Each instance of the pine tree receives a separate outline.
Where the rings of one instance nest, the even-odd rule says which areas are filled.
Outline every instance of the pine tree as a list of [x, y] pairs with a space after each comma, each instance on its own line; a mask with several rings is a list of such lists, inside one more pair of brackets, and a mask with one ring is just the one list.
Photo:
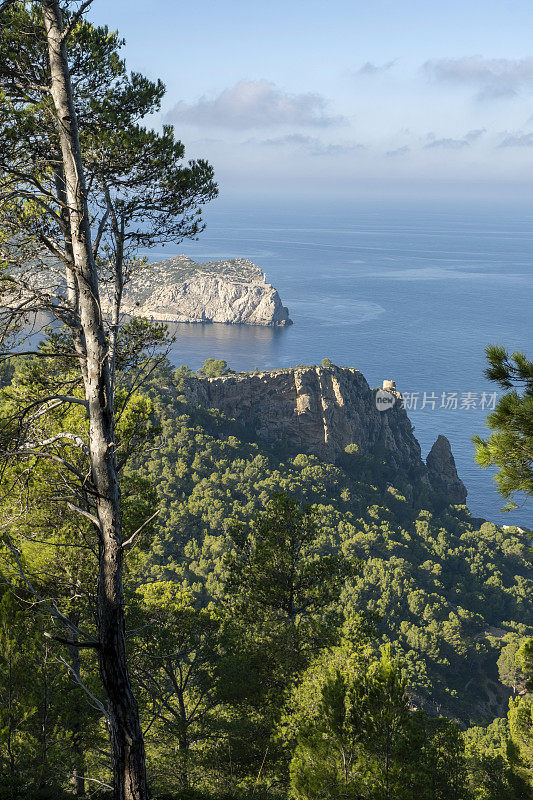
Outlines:
[[486, 371], [486, 376], [507, 391], [499, 400], [494, 411], [487, 417], [487, 425], [493, 431], [487, 440], [477, 436], [472, 439], [476, 445], [476, 461], [483, 468], [494, 466], [498, 469], [495, 479], [499, 493], [508, 501], [507, 509], [517, 508], [522, 503], [533, 496], [533, 362], [529, 361], [523, 352], [515, 352], [510, 355], [502, 346], [490, 345], [486, 350], [489, 366]]
[[[148, 797], [143, 739], [126, 657], [123, 576], [125, 548], [136, 538], [124, 529], [116, 439], [117, 420], [133, 395], [132, 386], [120, 398], [116, 385], [120, 308], [124, 286], [137, 270], [135, 247], [167, 239], [177, 241], [200, 231], [199, 203], [215, 195], [211, 169], [204, 161], [182, 166], [183, 147], [167, 126], [160, 135], [141, 127], [138, 120], [158, 107], [164, 88], [127, 71], [118, 54], [122, 42], [105, 28], [93, 27], [82, 18], [90, 3], [48, 1], [12, 2], [0, 3], [0, 93], [0, 242], [2, 310], [0, 331], [4, 354], [11, 358], [22, 358], [23, 330], [29, 316], [44, 312], [66, 327], [68, 336], [56, 338], [57, 352], [39, 351], [39, 358], [58, 358], [69, 363], [76, 377], [50, 372], [48, 384], [2, 421], [2, 455], [4, 462], [32, 463], [42, 460], [62, 466], [65, 490], [55, 498], [92, 524], [98, 543], [97, 592], [97, 638], [91, 641], [66, 615], [57, 615], [67, 630], [71, 648], [92, 647], [97, 654], [101, 679], [107, 698], [114, 771], [115, 800], [143, 800]], [[87, 422], [85, 438], [76, 430], [54, 431], [52, 436], [43, 436], [47, 415], [61, 407], [66, 410], [76, 406], [82, 409]], [[137, 325], [139, 350], [162, 343], [162, 329]], [[106, 288], [111, 295], [109, 319], [103, 316]], [[139, 382], [148, 360], [135, 358]], [[82, 470], [74, 464], [82, 458]]]

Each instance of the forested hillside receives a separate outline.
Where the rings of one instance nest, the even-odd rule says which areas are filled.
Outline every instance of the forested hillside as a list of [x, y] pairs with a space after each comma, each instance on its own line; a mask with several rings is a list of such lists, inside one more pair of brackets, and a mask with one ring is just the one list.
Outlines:
[[396, 484], [386, 462], [349, 452], [337, 467], [303, 454], [281, 460], [273, 451], [243, 440], [244, 431], [215, 411], [201, 411], [181, 402], [176, 381], [168, 370], [155, 378], [150, 393], [162, 430], [156, 446], [138, 467], [157, 488], [162, 505], [154, 539], [142, 570], [151, 579], [175, 580], [192, 589], [203, 602], [220, 597], [224, 589], [225, 553], [232, 550], [232, 525], [254, 519], [275, 492], [286, 492], [315, 508], [321, 553], [340, 552], [352, 562], [361, 561], [356, 575], [347, 582], [341, 597], [341, 608], [348, 614], [364, 609], [376, 614], [382, 640], [394, 642], [408, 669], [410, 689], [423, 705], [458, 716], [462, 720], [490, 721], [497, 711], [505, 711], [508, 694], [498, 682], [496, 663], [500, 646], [490, 634], [492, 627], [525, 634], [532, 632], [530, 609], [532, 587], [528, 536], [514, 528], [500, 529], [494, 524], [471, 518], [466, 507], [439, 507], [438, 498], [430, 495], [408, 504], [396, 475]]
[[[362, 456], [351, 446], [336, 465], [248, 440], [246, 430], [217, 411], [192, 406], [184, 393], [191, 371], [154, 361], [142, 388], [134, 389], [126, 372], [122, 392], [135, 391], [118, 427], [118, 455], [127, 462], [122, 481], [126, 529], [141, 528], [128, 557], [126, 576], [128, 650], [146, 741], [149, 775], [157, 797], [178, 797], [178, 788], [248, 797], [253, 788], [269, 796], [321, 797], [324, 785], [338, 785], [336, 755], [324, 753], [315, 731], [351, 742], [350, 797], [413, 797], [426, 787], [429, 797], [502, 797], [528, 797], [524, 754], [509, 732], [523, 724], [524, 702], [507, 721], [508, 700], [525, 686], [525, 674], [514, 666], [515, 655], [531, 633], [531, 582], [529, 536], [472, 518], [465, 506], [445, 506], [441, 495], [428, 491], [407, 501], [401, 481], [409, 477], [391, 469], [384, 456]], [[6, 797], [20, 798], [30, 786], [42, 786], [41, 797], [56, 796], [70, 769], [82, 786], [104, 791], [108, 767], [105, 751], [105, 703], [95, 679], [93, 647], [76, 651], [54, 629], [56, 612], [93, 637], [94, 603], [91, 574], [95, 556], [91, 533], [68, 510], [58, 515], [54, 498], [62, 482], [62, 469], [36, 462], [30, 475], [22, 467], [8, 473], [12, 488], [6, 511], [13, 514], [27, 492], [35, 499], [3, 545], [3, 568], [7, 586], [3, 594], [1, 663], [5, 709], [1, 744]], [[50, 366], [30, 356], [4, 372], [3, 404], [15, 409], [19, 397], [45, 390]], [[86, 425], [74, 406], [67, 416], [60, 411], [46, 424], [49, 434]], [[339, 731], [333, 706], [340, 701], [348, 716]], [[372, 732], [382, 708], [390, 709], [385, 729]], [[392, 766], [384, 786], [379, 766], [383, 757]], [[420, 775], [416, 747], [425, 747], [426, 766]], [[489, 793], [476, 794], [473, 787], [479, 778]], [[436, 781], [443, 783], [441, 795], [428, 788]], [[62, 341], [53, 335], [44, 350]], [[457, 795], [447, 794], [457, 779]]]

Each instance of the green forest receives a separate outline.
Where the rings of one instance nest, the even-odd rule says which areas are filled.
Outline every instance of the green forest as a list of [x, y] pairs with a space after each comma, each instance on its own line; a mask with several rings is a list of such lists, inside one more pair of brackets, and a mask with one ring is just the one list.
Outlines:
[[[118, 455], [132, 454], [122, 478], [124, 513], [129, 528], [159, 512], [142, 530], [125, 566], [127, 653], [145, 738], [150, 784], [155, 797], [214, 797], [523, 798], [531, 797], [531, 697], [526, 691], [531, 620], [531, 536], [470, 517], [467, 507], [406, 500], [400, 483], [392, 485], [386, 462], [350, 452], [335, 466], [304, 454], [284, 455], [246, 439], [245, 432], [219, 412], [189, 406], [182, 390], [187, 368], [174, 369], [160, 358], [120, 419]], [[76, 513], [53, 504], [62, 473], [44, 462], [7, 469], [3, 479], [20, 488], [3, 504], [6, 516], [15, 515], [22, 489], [33, 499], [3, 549], [2, 646], [2, 789], [6, 797], [62, 797], [68, 789], [67, 773], [76, 775], [89, 796], [104, 794], [109, 778], [105, 705], [91, 648], [75, 650], [63, 641], [49, 605], [95, 639], [93, 583], [97, 562], [90, 522], [82, 526]], [[34, 356], [16, 360], [16, 367], [5, 370], [2, 404], [18, 406], [24, 396], [37, 396], [61, 365]], [[48, 419], [49, 432], [84, 428], [79, 411], [61, 409]]]
[[[165, 324], [121, 315], [122, 292], [149, 267], [138, 250], [201, 235], [202, 207], [218, 194], [212, 167], [204, 160], [189, 161], [170, 124], [157, 133], [142, 122], [160, 108], [164, 85], [125, 68], [120, 35], [85, 18], [92, 2], [3, 0], [0, 4], [0, 637], [0, 800], [102, 799], [125, 800], [526, 800], [533, 797], [533, 642], [531, 533], [473, 518], [466, 506], [450, 505], [444, 496], [390, 466], [386, 451], [362, 455], [352, 443], [334, 465], [282, 445], [264, 445], [220, 411], [195, 407], [185, 389], [196, 374], [167, 360], [171, 339]], [[489, 346], [487, 376], [506, 391], [488, 420], [489, 436], [475, 441], [479, 466], [495, 468], [497, 488], [512, 509], [533, 496], [533, 365], [524, 354]], [[228, 372], [226, 362], [211, 358], [198, 373], [204, 379]]]

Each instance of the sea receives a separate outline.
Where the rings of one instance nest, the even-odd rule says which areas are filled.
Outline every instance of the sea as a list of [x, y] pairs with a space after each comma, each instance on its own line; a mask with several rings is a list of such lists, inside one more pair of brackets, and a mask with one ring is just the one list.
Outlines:
[[486, 345], [495, 342], [533, 357], [533, 209], [523, 203], [472, 201], [365, 201], [216, 200], [205, 212], [206, 228], [197, 241], [187, 241], [145, 253], [154, 262], [183, 252], [198, 262], [240, 257], [254, 261], [278, 290], [294, 324], [286, 329], [215, 324], [179, 324], [170, 326], [177, 339], [169, 356], [175, 365], [186, 364], [197, 370], [208, 357], [224, 358], [234, 370], [271, 369], [299, 364], [319, 364], [323, 358], [361, 370], [371, 387], [380, 386], [385, 378], [394, 380], [403, 398], [425, 457], [439, 433], [449, 438], [459, 474], [468, 489], [468, 504], [472, 514], [502, 524], [533, 528], [533, 502], [511, 512], [501, 511], [505, 501], [496, 493], [492, 471], [479, 469], [474, 460], [473, 434], [487, 435], [485, 420], [502, 390], [484, 377]]

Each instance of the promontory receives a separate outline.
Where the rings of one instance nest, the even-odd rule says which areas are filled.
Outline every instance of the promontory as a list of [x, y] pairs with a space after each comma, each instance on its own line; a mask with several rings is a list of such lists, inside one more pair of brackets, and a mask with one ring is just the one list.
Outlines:
[[391, 477], [410, 495], [430, 491], [452, 504], [464, 505], [468, 492], [458, 475], [448, 439], [440, 435], [431, 449], [426, 462], [422, 461], [420, 445], [413, 433], [413, 427], [401, 402], [401, 395], [394, 389], [395, 403], [385, 411], [379, 410], [376, 403], [377, 389], [371, 389], [361, 372], [356, 369], [332, 365], [328, 367], [304, 366], [262, 372], [231, 374], [210, 378], [190, 377], [186, 379], [185, 394], [191, 404], [207, 409], [216, 408], [242, 428], [241, 434], [282, 449], [290, 454], [307, 453], [327, 462], [340, 463], [351, 453], [358, 453], [362, 470], [367, 457], [378, 459], [382, 469], [389, 469]]
[[142, 270], [131, 287], [126, 290], [123, 302], [123, 311], [129, 315], [149, 317], [163, 321], [193, 323], [216, 323], [270, 326], [286, 326], [292, 324], [288, 310], [283, 304], [277, 290], [267, 282], [264, 272], [249, 260], [239, 258], [203, 263], [196, 262], [185, 255], [180, 255], [149, 265]]

